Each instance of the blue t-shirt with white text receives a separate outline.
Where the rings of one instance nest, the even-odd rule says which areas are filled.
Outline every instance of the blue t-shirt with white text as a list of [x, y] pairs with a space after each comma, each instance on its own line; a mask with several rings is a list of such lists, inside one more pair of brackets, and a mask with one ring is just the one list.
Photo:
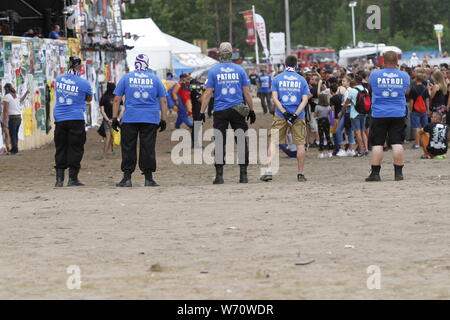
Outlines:
[[78, 76], [70, 74], [64, 74], [58, 76], [55, 81], [56, 101], [54, 112], [54, 118], [56, 122], [71, 120], [85, 120], [84, 114], [86, 107], [86, 96], [92, 96], [92, 92], [91, 87], [88, 81]]
[[271, 76], [267, 74], [263, 75], [258, 76], [258, 92], [267, 93], [271, 92], [271, 88], [272, 80]]
[[[302, 101], [302, 96], [310, 94], [309, 86], [304, 78], [295, 72], [290, 71], [286, 71], [276, 76], [273, 80], [272, 87], [272, 91], [278, 93], [278, 101], [282, 104], [286, 111], [292, 114], [295, 113]], [[305, 118], [305, 110], [303, 110], [298, 116], [297, 118]], [[282, 113], [277, 107], [276, 112], [278, 116], [283, 117]]]
[[208, 78], [205, 87], [214, 89], [214, 111], [220, 111], [228, 109], [236, 105], [244, 103], [243, 92], [243, 87], [251, 85], [249, 79], [243, 68], [236, 64], [225, 62], [217, 65], [210, 69], [208, 73]]
[[372, 89], [372, 117], [377, 118], [400, 117], [404, 117], [406, 114], [406, 97], [405, 95], [407, 90], [410, 85], [410, 78], [407, 73], [396, 69], [389, 69], [376, 70], [372, 72], [369, 79], [369, 83]]
[[114, 92], [114, 95], [121, 96], [125, 95], [125, 109], [122, 121], [124, 123], [144, 123], [159, 124], [160, 120], [160, 98], [167, 97], [166, 89], [160, 79], [150, 71], [142, 71], [136, 70], [123, 76], [120, 80]]

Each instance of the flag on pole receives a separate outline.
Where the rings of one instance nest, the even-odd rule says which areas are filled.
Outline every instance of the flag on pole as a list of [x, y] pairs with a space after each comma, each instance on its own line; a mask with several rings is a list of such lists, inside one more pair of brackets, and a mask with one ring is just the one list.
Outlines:
[[264, 53], [266, 57], [267, 58], [269, 54], [267, 43], [266, 29], [265, 22], [262, 16], [256, 13], [254, 18], [255, 20], [256, 29], [264, 51]]
[[252, 10], [248, 10], [243, 12], [242, 11], [247, 29], [247, 34], [246, 43], [251, 46], [255, 45], [256, 37], [256, 33], [255, 31], [253, 14]]

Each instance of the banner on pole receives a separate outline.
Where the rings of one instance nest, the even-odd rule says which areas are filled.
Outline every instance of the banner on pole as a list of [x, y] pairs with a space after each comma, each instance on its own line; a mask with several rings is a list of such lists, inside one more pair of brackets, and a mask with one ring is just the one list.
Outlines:
[[267, 46], [267, 42], [266, 29], [265, 22], [262, 16], [258, 14], [255, 14], [255, 21], [256, 29], [264, 51], [265, 56], [268, 57], [269, 55], [269, 51]]
[[247, 29], [247, 34], [246, 43], [251, 46], [255, 45], [256, 38], [256, 34], [254, 26], [254, 21], [253, 14], [252, 10], [250, 10], [242, 12], [245, 22]]

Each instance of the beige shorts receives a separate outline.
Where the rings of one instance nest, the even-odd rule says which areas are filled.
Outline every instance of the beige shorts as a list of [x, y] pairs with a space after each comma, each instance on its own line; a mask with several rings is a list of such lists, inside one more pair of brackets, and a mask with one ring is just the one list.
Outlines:
[[269, 138], [271, 135], [271, 130], [278, 130], [279, 134], [279, 144], [284, 144], [287, 130], [289, 128], [293, 138], [293, 143], [296, 145], [304, 145], [306, 141], [306, 126], [305, 119], [297, 119], [293, 126], [289, 126], [286, 119], [282, 118], [275, 113], [273, 120], [271, 128], [269, 132]]

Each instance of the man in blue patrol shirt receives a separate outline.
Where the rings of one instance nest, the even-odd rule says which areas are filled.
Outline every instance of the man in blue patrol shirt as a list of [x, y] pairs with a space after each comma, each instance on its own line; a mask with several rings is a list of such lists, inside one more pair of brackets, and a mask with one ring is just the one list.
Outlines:
[[[223, 184], [223, 168], [225, 161], [226, 131], [230, 124], [236, 135], [240, 132], [245, 132], [249, 129], [246, 120], [246, 116], [252, 125], [256, 120], [250, 88], [250, 82], [246, 73], [242, 67], [231, 62], [232, 50], [231, 44], [227, 42], [222, 42], [219, 47], [220, 59], [220, 63], [209, 70], [203, 99], [200, 114], [201, 121], [205, 122], [205, 114], [214, 89], [214, 102], [213, 127], [215, 129], [215, 160], [216, 176], [213, 184]], [[240, 183], [248, 183], [247, 170], [249, 162], [248, 144], [246, 139], [243, 139], [245, 144], [245, 161], [239, 158], [240, 170]], [[244, 105], [244, 95], [246, 104], [247, 102], [248, 107]], [[238, 136], [237, 141], [242, 141]]]
[[396, 181], [403, 180], [403, 175], [402, 171], [404, 164], [404, 160], [403, 156], [404, 150], [402, 145], [405, 138], [406, 97], [405, 96], [410, 84], [410, 77], [406, 72], [397, 70], [398, 60], [397, 53], [393, 51], [388, 51], [384, 53], [384, 69], [372, 71], [368, 82], [372, 89], [372, 115], [369, 139], [372, 145], [372, 166], [371, 173], [365, 181], [380, 181], [380, 174], [381, 164], [383, 157], [383, 145], [388, 138], [393, 150], [394, 167], [395, 173], [394, 178]]
[[83, 184], [78, 179], [78, 174], [81, 166], [80, 165], [84, 152], [84, 145], [86, 141], [85, 120], [84, 114], [86, 107], [86, 102], [92, 101], [92, 91], [88, 81], [80, 77], [81, 59], [77, 57], [73, 56], [69, 58], [68, 72], [57, 77], [55, 82], [56, 100], [54, 111], [55, 126], [54, 139], [56, 151], [55, 156], [56, 182], [55, 187], [63, 187], [65, 169], [69, 167], [69, 180], [67, 186], [82, 186]]
[[267, 70], [263, 69], [261, 71], [261, 75], [258, 76], [257, 83], [258, 92], [257, 94], [260, 99], [264, 114], [265, 114], [269, 111], [271, 114], [275, 114], [273, 109], [271, 96], [272, 78], [266, 71]]
[[286, 58], [285, 63], [286, 67], [285, 71], [275, 77], [273, 81], [272, 90], [272, 96], [276, 109], [269, 136], [273, 130], [278, 130], [279, 134], [279, 141], [270, 141], [268, 156], [269, 156], [268, 171], [259, 179], [267, 182], [272, 180], [272, 158], [279, 144], [284, 144], [287, 130], [289, 127], [293, 137], [293, 142], [297, 148], [297, 158], [298, 166], [297, 181], [304, 182], [307, 180], [304, 175], [305, 149], [306, 135], [305, 108], [308, 103], [310, 92], [308, 84], [304, 78], [295, 71], [297, 64], [297, 59], [295, 55], [291, 55]]
[[[167, 93], [162, 81], [153, 74], [149, 68], [149, 61], [147, 55], [141, 54], [136, 57], [135, 64], [135, 71], [128, 73], [121, 78], [114, 92], [115, 97], [113, 107], [113, 129], [117, 131], [121, 126], [121, 146], [122, 160], [121, 169], [123, 172], [123, 179], [115, 186], [122, 187], [132, 187], [131, 176], [135, 169], [137, 162], [137, 143], [138, 135], [140, 141], [139, 164], [139, 168], [145, 176], [145, 186], [159, 186], [153, 179], [153, 173], [156, 169], [156, 161], [155, 148], [157, 133], [157, 128], [161, 132], [166, 129], [167, 105]], [[117, 118], [119, 110], [119, 104], [125, 94], [125, 110], [120, 125]]]

